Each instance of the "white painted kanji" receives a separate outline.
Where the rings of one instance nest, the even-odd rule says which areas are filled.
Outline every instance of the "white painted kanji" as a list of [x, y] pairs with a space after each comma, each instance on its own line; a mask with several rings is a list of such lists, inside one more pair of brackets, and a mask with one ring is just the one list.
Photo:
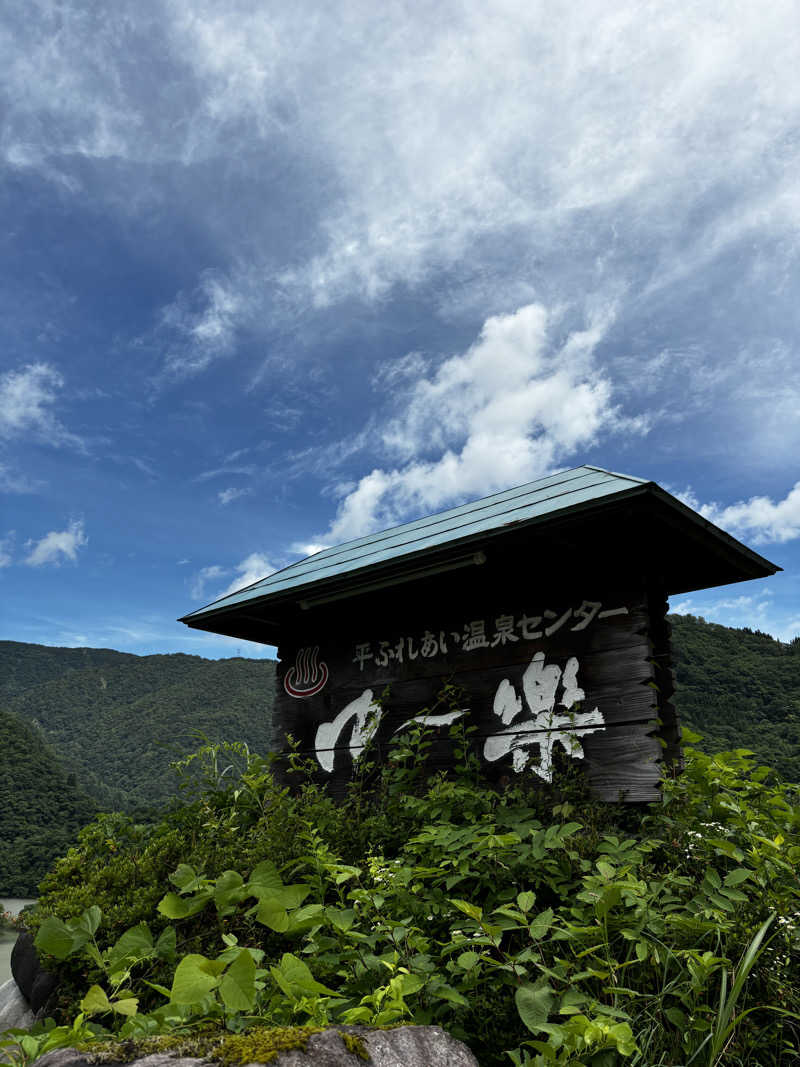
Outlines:
[[[584, 752], [579, 738], [605, 728], [605, 721], [597, 707], [588, 712], [573, 709], [585, 699], [585, 693], [578, 683], [579, 664], [576, 657], [570, 657], [563, 670], [555, 664], [546, 664], [544, 652], [535, 653], [521, 680], [527, 715], [523, 708], [523, 701], [507, 678], [501, 681], [494, 696], [493, 711], [507, 729], [487, 738], [484, 745], [484, 758], [491, 763], [511, 753], [513, 770], [518, 773], [528, 767], [547, 782], [551, 782], [553, 775], [553, 747], [559, 743], [571, 758], [583, 758]], [[538, 747], [539, 761], [533, 762], [530, 749]], [[563, 711], [556, 711], [559, 684], [563, 690], [558, 705]]]

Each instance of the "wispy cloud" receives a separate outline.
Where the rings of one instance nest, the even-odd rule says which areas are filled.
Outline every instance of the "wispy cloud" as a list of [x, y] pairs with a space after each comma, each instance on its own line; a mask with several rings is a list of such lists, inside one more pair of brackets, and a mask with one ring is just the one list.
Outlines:
[[236, 500], [253, 493], [252, 488], [237, 488], [232, 487], [218, 492], [217, 497], [220, 504], [224, 506], [228, 505]]
[[83, 520], [72, 520], [65, 530], [49, 532], [37, 542], [30, 542], [28, 546], [32, 549], [24, 561], [28, 566], [58, 565], [65, 560], [77, 562], [78, 550], [88, 545], [88, 538], [85, 533]]
[[0, 379], [0, 439], [30, 436], [55, 445], [68, 445], [83, 450], [85, 446], [81, 439], [67, 430], [55, 415], [52, 409], [64, 384], [63, 375], [49, 363], [37, 362], [6, 372]]
[[[216, 564], [204, 567], [193, 576], [190, 583], [190, 595], [196, 600], [219, 599], [254, 583], [274, 572], [275, 568], [265, 555], [254, 551], [233, 567], [224, 567]], [[229, 577], [233, 576], [228, 585], [223, 588], [217, 587], [213, 592], [207, 587]]]
[[165, 360], [164, 373], [168, 378], [184, 378], [206, 369], [214, 360], [230, 354], [234, 350], [238, 321], [245, 308], [245, 297], [230, 281], [209, 271], [200, 281], [197, 291], [189, 298], [182, 296], [162, 310], [161, 330], [173, 338]]
[[203, 568], [194, 575], [189, 583], [190, 595], [194, 600], [203, 600], [206, 596], [206, 587], [207, 583], [221, 578], [228, 573], [225, 568], [218, 565], [210, 565]]
[[6, 464], [0, 463], [0, 492], [11, 494], [28, 494], [38, 492], [43, 486], [43, 482], [36, 480], [32, 480], [28, 477], [13, 470]]
[[193, 481], [200, 483], [211, 480], [218, 477], [234, 475], [251, 476], [256, 473], [256, 467], [251, 465], [235, 467], [225, 466], [204, 471], [193, 478]]

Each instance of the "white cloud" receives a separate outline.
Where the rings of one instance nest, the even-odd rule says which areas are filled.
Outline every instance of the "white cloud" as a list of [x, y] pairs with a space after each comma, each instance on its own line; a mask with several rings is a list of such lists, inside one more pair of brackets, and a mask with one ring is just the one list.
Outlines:
[[42, 488], [43, 483], [39, 481], [32, 481], [27, 477], [14, 471], [6, 464], [0, 463], [0, 492], [11, 494], [23, 494], [34, 493], [38, 491]]
[[205, 482], [224, 475], [235, 475], [250, 476], [256, 473], [256, 468], [253, 466], [229, 467], [224, 467], [207, 470], [194, 477], [193, 481], [198, 482]]
[[219, 599], [248, 586], [274, 572], [275, 568], [262, 553], [253, 552], [232, 568], [215, 565], [211, 565], [203, 568], [193, 576], [190, 585], [190, 594], [194, 600], [207, 600], [209, 595], [206, 590], [208, 584], [234, 575], [228, 586], [213, 593], [213, 600]]
[[39, 362], [28, 364], [20, 369], [6, 372], [0, 379], [0, 438], [8, 439], [29, 435], [53, 444], [67, 444], [83, 449], [82, 440], [67, 431], [53, 413], [52, 408], [64, 383], [62, 375], [50, 364]]
[[236, 575], [227, 588], [218, 594], [220, 597], [228, 595], [254, 583], [274, 572], [276, 568], [271, 563], [263, 554], [253, 552], [235, 566]]
[[28, 546], [33, 545], [29, 554], [24, 561], [28, 566], [39, 566], [50, 564], [59, 565], [65, 558], [76, 563], [78, 550], [88, 544], [88, 539], [84, 530], [84, 524], [82, 520], [72, 520], [64, 531], [51, 531], [38, 541], [34, 543], [30, 542]]
[[217, 497], [221, 505], [225, 506], [242, 497], [252, 494], [253, 490], [249, 488], [237, 488], [231, 487], [217, 493]]
[[181, 378], [197, 373], [207, 368], [211, 362], [220, 357], [229, 355], [234, 349], [239, 318], [245, 307], [244, 295], [236, 289], [231, 281], [208, 271], [201, 279], [198, 289], [191, 301], [182, 296], [163, 309], [161, 327], [176, 337], [167, 354], [164, 371], [168, 377]]
[[211, 565], [203, 568], [192, 577], [190, 584], [190, 596], [195, 600], [201, 600], [205, 599], [205, 592], [206, 584], [211, 581], [225, 576], [227, 572], [226, 569], [218, 565]]
[[725, 506], [717, 503], [702, 504], [691, 489], [675, 494], [685, 503], [696, 510], [710, 521], [737, 536], [750, 538], [755, 544], [784, 543], [800, 537], [800, 482], [797, 482], [782, 500], [774, 501], [765, 496], [754, 496], [748, 500]]
[[735, 596], [716, 596], [710, 592], [695, 594], [670, 605], [670, 610], [676, 614], [690, 614], [731, 628], [747, 628], [769, 634], [780, 641], [789, 642], [800, 634], [800, 616], [793, 606], [786, 610], [785, 601], [781, 599], [776, 604], [771, 590], [764, 590], [753, 594], [743, 594]]
[[[391, 469], [375, 468], [347, 493], [322, 543], [336, 543], [399, 521], [409, 514], [430, 511], [457, 500], [502, 489], [544, 475], [577, 450], [587, 448], [602, 431], [625, 426], [612, 405], [610, 383], [594, 368], [593, 351], [608, 326], [609, 316], [557, 343], [550, 338], [551, 318], [541, 304], [523, 306], [513, 314], [488, 318], [476, 342], [464, 353], [445, 360], [434, 373], [419, 379], [410, 389], [403, 412], [382, 430], [382, 446], [401, 461]], [[640, 433], [642, 425], [626, 426]]]

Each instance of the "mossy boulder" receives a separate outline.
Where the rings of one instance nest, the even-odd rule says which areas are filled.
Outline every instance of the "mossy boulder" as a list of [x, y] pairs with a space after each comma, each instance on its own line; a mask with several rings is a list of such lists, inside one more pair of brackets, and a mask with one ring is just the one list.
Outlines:
[[61, 1049], [42, 1056], [32, 1067], [97, 1067], [101, 1064], [117, 1067], [237, 1067], [249, 1064], [269, 1064], [275, 1067], [361, 1067], [368, 1063], [373, 1067], [480, 1067], [468, 1048], [437, 1026], [403, 1026], [386, 1029], [342, 1026], [325, 1029], [306, 1027], [257, 1028], [242, 1034], [200, 1034], [182, 1037], [153, 1038], [137, 1043], [106, 1044], [81, 1050]]

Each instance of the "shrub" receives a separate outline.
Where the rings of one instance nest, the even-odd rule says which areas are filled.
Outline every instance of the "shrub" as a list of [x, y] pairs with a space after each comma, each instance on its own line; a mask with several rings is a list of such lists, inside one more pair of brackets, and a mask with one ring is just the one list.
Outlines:
[[[292, 793], [276, 786], [264, 761], [235, 746], [207, 746], [183, 767], [201, 783], [194, 796], [149, 828], [117, 816], [101, 817], [45, 880], [36, 922], [39, 949], [58, 958], [64, 980], [63, 1027], [43, 1027], [28, 1051], [107, 1036], [138, 1039], [216, 1025], [236, 1032], [253, 1025], [438, 1023], [469, 1044], [485, 1067], [502, 1063], [580, 1066], [743, 1063], [778, 1066], [796, 1062], [800, 993], [798, 944], [800, 820], [796, 794], [741, 751], [711, 757], [688, 749], [684, 774], [665, 778], [662, 804], [640, 809], [600, 805], [583, 793], [580, 778], [564, 767], [555, 789], [545, 790], [521, 776], [503, 791], [482, 781], [463, 727], [451, 732], [458, 765], [453, 776], [426, 773], [429, 734], [419, 727], [400, 739], [385, 767], [373, 767], [365, 756], [347, 804], [337, 805], [301, 774]], [[239, 769], [220, 763], [232, 754], [242, 759]]]

